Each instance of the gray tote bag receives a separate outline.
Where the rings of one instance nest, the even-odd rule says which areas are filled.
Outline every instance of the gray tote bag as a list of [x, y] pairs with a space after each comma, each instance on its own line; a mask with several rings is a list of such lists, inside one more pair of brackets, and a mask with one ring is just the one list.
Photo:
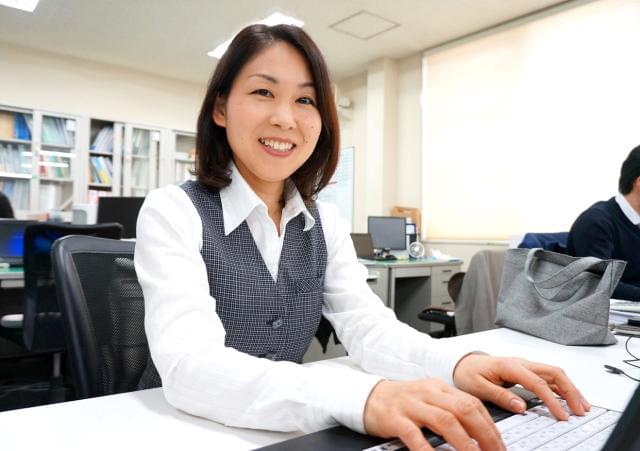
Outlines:
[[506, 255], [501, 285], [498, 297], [496, 324], [564, 345], [610, 345], [617, 341], [608, 328], [610, 297], [623, 273], [626, 262], [615, 260], [604, 260], [593, 257], [578, 258], [539, 249], [509, 249]]

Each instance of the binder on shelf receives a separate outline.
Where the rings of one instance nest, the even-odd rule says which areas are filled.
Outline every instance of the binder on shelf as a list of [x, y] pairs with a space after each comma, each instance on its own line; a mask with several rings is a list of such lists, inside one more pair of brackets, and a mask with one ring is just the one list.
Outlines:
[[106, 153], [113, 153], [113, 126], [103, 126], [96, 135], [90, 149], [92, 151]]
[[0, 111], [0, 138], [10, 139], [31, 140], [31, 116], [24, 113], [5, 111]]

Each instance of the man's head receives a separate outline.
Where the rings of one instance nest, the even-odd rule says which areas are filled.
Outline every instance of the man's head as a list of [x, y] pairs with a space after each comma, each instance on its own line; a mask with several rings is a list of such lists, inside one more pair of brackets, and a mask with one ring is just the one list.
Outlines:
[[624, 195], [630, 194], [634, 189], [640, 176], [640, 144], [632, 150], [622, 165], [619, 182], [619, 192]]

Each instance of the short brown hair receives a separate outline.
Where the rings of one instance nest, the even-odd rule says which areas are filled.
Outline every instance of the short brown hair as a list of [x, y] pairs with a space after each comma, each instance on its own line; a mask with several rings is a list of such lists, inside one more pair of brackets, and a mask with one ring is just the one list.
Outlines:
[[196, 145], [197, 157], [195, 174], [199, 182], [210, 188], [220, 189], [230, 184], [230, 164], [232, 160], [232, 152], [227, 139], [225, 128], [219, 126], [213, 121], [212, 117], [217, 97], [224, 98], [228, 96], [235, 78], [245, 65], [258, 53], [276, 42], [284, 42], [295, 48], [306, 60], [313, 79], [317, 99], [316, 104], [322, 120], [322, 128], [314, 151], [304, 164], [290, 177], [306, 203], [311, 201], [329, 182], [335, 170], [339, 156], [339, 127], [336, 109], [326, 64], [320, 51], [308, 34], [298, 27], [287, 25], [268, 26], [260, 24], [248, 26], [235, 36], [211, 77], [198, 119]]

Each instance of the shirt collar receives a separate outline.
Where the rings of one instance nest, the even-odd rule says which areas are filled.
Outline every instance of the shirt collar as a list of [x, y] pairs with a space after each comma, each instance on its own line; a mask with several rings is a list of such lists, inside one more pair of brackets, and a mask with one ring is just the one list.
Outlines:
[[634, 225], [639, 226], [640, 224], [640, 214], [633, 208], [622, 194], [616, 193], [615, 199], [618, 204], [625, 215]]
[[[252, 214], [254, 210], [258, 209], [262, 210], [264, 215], [268, 215], [266, 205], [252, 189], [240, 173], [233, 161], [231, 164], [231, 184], [220, 190], [220, 197], [223, 210], [224, 229], [225, 237], [231, 233], [246, 220], [248, 216]], [[292, 195], [287, 201], [283, 210], [282, 215], [284, 224], [301, 213], [304, 213], [305, 221], [304, 231], [307, 231], [315, 225], [315, 220], [307, 208], [297, 188], [292, 187]]]

